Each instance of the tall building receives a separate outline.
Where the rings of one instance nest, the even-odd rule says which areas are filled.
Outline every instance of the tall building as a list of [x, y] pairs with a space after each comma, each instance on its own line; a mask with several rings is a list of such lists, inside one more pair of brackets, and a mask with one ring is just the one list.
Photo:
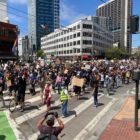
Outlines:
[[97, 17], [89, 16], [85, 18], [80, 20], [79, 20], [76, 22], [72, 24], [71, 24], [65, 28], [59, 29], [57, 29], [52, 33], [41, 38], [41, 47], [44, 51], [49, 59], [52, 55], [62, 58], [69, 59], [87, 58], [90, 58], [96, 55], [97, 56], [103, 56], [105, 49], [108, 48], [112, 47], [113, 43], [113, 39], [112, 32], [109, 31], [108, 28], [107, 24], [108, 22], [107, 18], [103, 17]]
[[1, 22], [5, 22], [5, 21], [7, 17], [7, 0], [0, 0], [0, 20]]
[[113, 33], [113, 41], [114, 43], [118, 43], [120, 48], [121, 47], [124, 48], [129, 52], [131, 51], [132, 41], [132, 36], [130, 32], [130, 18], [132, 15], [132, 0], [110, 0], [105, 3], [99, 6], [96, 11], [96, 15], [99, 16], [105, 17], [109, 17], [111, 21], [111, 30]]
[[40, 40], [43, 36], [52, 32], [56, 29], [59, 28], [59, 8], [60, 10], [59, 4], [59, 0], [28, 0], [28, 33], [31, 46], [32, 50], [32, 51], [36, 51], [36, 50], [40, 49]]

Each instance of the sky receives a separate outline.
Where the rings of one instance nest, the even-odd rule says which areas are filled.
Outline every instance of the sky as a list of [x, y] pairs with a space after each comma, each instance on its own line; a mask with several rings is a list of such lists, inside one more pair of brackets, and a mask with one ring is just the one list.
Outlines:
[[[99, 5], [103, 3], [102, 1], [102, 0], [60, 0], [60, 24], [61, 26], [65, 26], [83, 17], [91, 15], [96, 15], [96, 10]], [[10, 23], [18, 25], [20, 29], [20, 36], [23, 36], [28, 34], [28, 23], [27, 6], [28, 6], [27, 1], [29, 0], [7, 0], [8, 2], [8, 15], [10, 22]], [[133, 14], [135, 15], [139, 15], [140, 17], [140, 0], [133, 0]], [[140, 34], [136, 34], [138, 35], [133, 35], [133, 41], [132, 46], [135, 47], [140, 46]], [[108, 0], [104, 0], [103, 1], [107, 1]]]

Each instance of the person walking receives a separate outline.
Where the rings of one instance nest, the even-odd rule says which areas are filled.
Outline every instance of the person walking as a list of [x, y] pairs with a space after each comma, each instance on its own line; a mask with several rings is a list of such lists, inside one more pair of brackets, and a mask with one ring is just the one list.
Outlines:
[[51, 82], [50, 84], [49, 80], [45, 86], [44, 91], [45, 95], [45, 99], [47, 108], [46, 112], [48, 112], [50, 110], [51, 104], [51, 91], [52, 93], [51, 89], [52, 91], [51, 86]]
[[62, 117], [64, 117], [62, 118], [67, 117], [68, 113], [67, 109], [68, 107], [68, 91], [66, 89], [62, 89], [61, 87], [60, 94], [60, 100], [62, 104], [61, 105]]
[[93, 88], [93, 92], [94, 104], [97, 108], [98, 106], [98, 82], [97, 80], [94, 84]]

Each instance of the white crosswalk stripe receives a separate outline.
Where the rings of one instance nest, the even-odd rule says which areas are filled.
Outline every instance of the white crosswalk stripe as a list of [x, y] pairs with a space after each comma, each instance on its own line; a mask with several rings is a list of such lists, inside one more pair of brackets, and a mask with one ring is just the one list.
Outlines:
[[[16, 118], [15, 119], [16, 125], [18, 126], [23, 123], [41, 115], [41, 114], [46, 112], [46, 105], [45, 105], [41, 107], [40, 106], [40, 110], [34, 110], [24, 114], [23, 115]], [[90, 106], [93, 104], [93, 99], [91, 96], [91, 98], [83, 102], [77, 106], [73, 109], [71, 110], [77, 113], [76, 114], [77, 115], [78, 115], [83, 112]], [[69, 117], [65, 118], [61, 118], [61, 120], [62, 120], [64, 124], [66, 124], [72, 120], [72, 119], [76, 117], [75, 114], [74, 114], [70, 115]], [[38, 132], [31, 134], [33, 135], [28, 135], [27, 138], [28, 136], [28, 140], [35, 140], [37, 137], [39, 133], [39, 130]], [[38, 97], [35, 97], [31, 99], [26, 100], [26, 102], [28, 102], [32, 103], [37, 101], [40, 100], [40, 96], [36, 96]], [[52, 107], [61, 105], [61, 103], [58, 99], [52, 106]], [[101, 93], [98, 94], [102, 94], [98, 97], [100, 98], [105, 95]], [[83, 136], [83, 134], [84, 130], [82, 130], [83, 132], [81, 132], [77, 137], [81, 136], [81, 133], [82, 133]], [[95, 118], [91, 121], [94, 121], [95, 124], [97, 120]], [[108, 108], [112, 105], [111, 103], [107, 106], [109, 106]], [[87, 127], [89, 127], [90, 124], [89, 123]], [[59, 124], [55, 123], [56, 126]], [[77, 140], [79, 139], [74, 139]]]
[[[91, 98], [86, 101], [82, 103], [73, 109], [74, 112], [75, 110], [76, 114], [77, 115], [78, 115], [85, 110], [91, 105], [93, 104], [93, 98]], [[75, 116], [75, 114], [72, 115], [67, 118], [61, 118], [61, 119], [63, 122], [65, 124], [72, 120]], [[37, 137], [39, 133], [38, 131], [37, 133], [35, 133], [27, 138], [30, 140], [35, 140]], [[99, 97], [100, 99], [103, 95], [102, 93], [101, 96]], [[57, 123], [54, 125], [59, 125]]]
[[116, 102], [117, 99], [114, 99], [110, 102], [109, 102], [107, 106], [99, 113], [90, 121], [87, 125], [74, 139], [75, 140], [84, 140], [86, 136], [87, 136], [90, 131], [91, 133], [91, 131], [96, 125], [100, 120], [108, 111], [112, 105]]

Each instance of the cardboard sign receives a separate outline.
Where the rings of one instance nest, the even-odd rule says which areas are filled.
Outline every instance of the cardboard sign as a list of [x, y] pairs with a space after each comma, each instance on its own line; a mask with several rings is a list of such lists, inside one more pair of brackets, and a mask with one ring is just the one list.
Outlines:
[[18, 70], [20, 70], [20, 66], [18, 65], [17, 65], [14, 67]]
[[65, 68], [64, 74], [67, 74], [68, 72], [67, 68], [66, 70]]
[[88, 70], [90, 69], [90, 65], [85, 65], [85, 69]]
[[81, 79], [76, 77], [73, 77], [72, 80], [72, 85], [74, 86], [83, 87], [84, 83], [84, 79], [82, 77]]
[[6, 82], [7, 86], [8, 87], [12, 86], [11, 80], [9, 80]]
[[61, 62], [60, 59], [57, 58], [56, 60], [56, 64], [58, 64], [58, 66]]

